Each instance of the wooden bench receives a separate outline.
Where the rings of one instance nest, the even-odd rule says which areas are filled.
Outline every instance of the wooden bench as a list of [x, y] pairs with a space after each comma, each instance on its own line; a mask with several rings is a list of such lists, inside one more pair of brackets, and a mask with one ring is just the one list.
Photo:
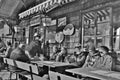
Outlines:
[[[38, 66], [36, 65], [34, 65], [32, 64], [19, 61], [7, 58], [4, 58], [4, 63], [18, 68], [23, 70], [21, 71], [19, 71], [19, 70], [15, 72], [17, 74], [18, 76], [18, 74], [23, 76], [31, 80], [46, 80], [46, 79], [39, 76]], [[26, 74], [22, 71], [27, 71], [27, 74]]]
[[80, 79], [72, 77], [73, 76], [70, 76], [56, 72], [52, 71], [49, 71], [49, 74], [50, 80], [80, 80]]

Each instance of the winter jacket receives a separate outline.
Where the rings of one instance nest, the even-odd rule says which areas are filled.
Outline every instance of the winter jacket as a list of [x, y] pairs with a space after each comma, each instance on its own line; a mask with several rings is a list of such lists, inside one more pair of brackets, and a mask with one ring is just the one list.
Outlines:
[[81, 67], [83, 66], [86, 60], [88, 53], [89, 52], [82, 52], [78, 55], [77, 60], [78, 61], [76, 61], [78, 66]]
[[37, 53], [39, 57], [41, 53], [42, 55], [41, 42], [37, 40], [35, 40], [31, 42], [26, 48], [26, 50], [30, 53], [28, 54], [32, 57], [36, 56], [36, 52]]
[[[26, 62], [30, 62], [30, 61], [28, 57], [25, 53], [25, 50], [24, 52], [21, 48], [17, 48], [13, 50], [10, 55], [10, 59], [13, 59], [19, 61]], [[19, 69], [13, 66], [9, 66], [10, 70], [17, 70]]]
[[26, 52], [21, 49], [21, 48], [18, 48], [14, 49], [11, 53], [10, 58], [16, 60], [24, 62], [29, 62], [29, 58], [28, 57], [25, 53]]
[[94, 66], [96, 61], [99, 57], [99, 55], [91, 56], [89, 53], [88, 56], [87, 56], [84, 64], [83, 67], [89, 67], [89, 68]]
[[94, 67], [100, 69], [107, 70], [111, 71], [109, 70], [112, 70], [112, 65], [113, 67], [112, 63], [113, 65], [113, 60], [111, 56], [107, 55], [103, 55], [105, 56], [99, 57], [99, 58], [95, 63]]

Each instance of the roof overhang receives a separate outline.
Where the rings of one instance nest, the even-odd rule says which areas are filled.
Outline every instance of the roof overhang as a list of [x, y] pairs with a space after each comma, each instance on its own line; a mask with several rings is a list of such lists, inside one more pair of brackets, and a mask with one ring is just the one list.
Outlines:
[[48, 0], [44, 2], [35, 6], [36, 7], [33, 7], [19, 14], [19, 19], [23, 18], [32, 14], [39, 12], [44, 13], [44, 12], [48, 12], [52, 10], [60, 5], [61, 5], [71, 2], [76, 1], [74, 0]]

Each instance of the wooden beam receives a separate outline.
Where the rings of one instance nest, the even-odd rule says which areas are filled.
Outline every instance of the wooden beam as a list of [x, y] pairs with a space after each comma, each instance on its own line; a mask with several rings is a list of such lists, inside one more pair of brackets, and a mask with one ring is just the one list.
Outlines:
[[110, 11], [110, 50], [113, 51], [113, 42], [114, 44], [113, 37], [113, 8], [111, 6]]
[[102, 9], [104, 9], [108, 7], [116, 6], [116, 5], [120, 4], [120, 0], [113, 2], [106, 3], [105, 5], [100, 4], [102, 5], [98, 5], [88, 9], [81, 11], [83, 14], [86, 13], [91, 12], [98, 11]]
[[0, 18], [5, 19], [11, 20], [14, 21], [18, 21], [18, 19], [10, 17], [3, 15], [0, 14]]
[[20, 0], [25, 8], [27, 8], [24, 0]]

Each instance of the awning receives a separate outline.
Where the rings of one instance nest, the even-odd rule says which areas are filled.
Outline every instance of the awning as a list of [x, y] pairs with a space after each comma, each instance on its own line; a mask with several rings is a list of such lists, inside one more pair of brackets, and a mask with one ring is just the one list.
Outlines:
[[29, 9], [19, 14], [19, 17], [20, 19], [30, 15], [36, 12], [40, 12], [38, 11], [43, 12], [48, 12], [53, 9], [59, 6], [60, 5], [62, 5], [76, 0], [48, 0], [44, 2], [35, 6], [35, 7]]
[[101, 21], [106, 19], [106, 17], [110, 15], [110, 9], [106, 8], [108, 9], [104, 9], [97, 11], [95, 12], [97, 13], [93, 12], [89, 12], [85, 14], [84, 15], [85, 20], [88, 24], [89, 23], [94, 20], [95, 16], [96, 13], [99, 21], [100, 20]]

